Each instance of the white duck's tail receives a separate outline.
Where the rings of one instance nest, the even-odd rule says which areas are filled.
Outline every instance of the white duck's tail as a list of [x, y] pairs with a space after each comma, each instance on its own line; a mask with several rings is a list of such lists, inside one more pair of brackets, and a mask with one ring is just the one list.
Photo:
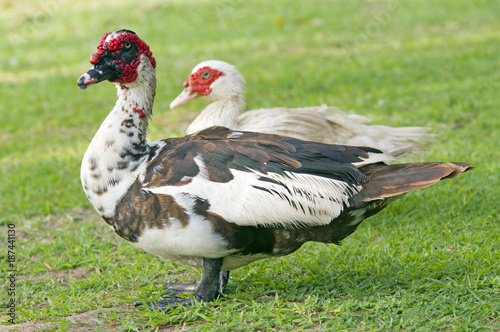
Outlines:
[[356, 114], [348, 114], [334, 107], [324, 106], [321, 112], [325, 118], [329, 121], [331, 129], [331, 135], [324, 141], [327, 143], [374, 147], [387, 152], [397, 158], [417, 154], [422, 151], [433, 141], [434, 135], [429, 133], [429, 128], [421, 127], [393, 127], [381, 125], [369, 125], [370, 120], [363, 116]]

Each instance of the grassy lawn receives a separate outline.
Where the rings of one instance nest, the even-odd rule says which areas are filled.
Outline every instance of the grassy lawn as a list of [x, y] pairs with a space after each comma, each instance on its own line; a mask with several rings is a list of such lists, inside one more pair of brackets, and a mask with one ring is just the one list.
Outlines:
[[[500, 2], [488, 0], [448, 0], [424, 1], [390, 0], [274, 1], [210, 0], [130, 1], [8, 0], [0, 2], [0, 101], [0, 260], [0, 330], [86, 331], [93, 330], [169, 331], [193, 329], [202, 331], [255, 330], [470, 331], [500, 330], [500, 152], [500, 118], [497, 111], [500, 104]], [[89, 58], [102, 34], [122, 28], [132, 29], [150, 45], [157, 62], [158, 86], [154, 117], [149, 130], [149, 140], [181, 135], [206, 102], [198, 99], [172, 111], [167, 107], [182, 89], [182, 84], [194, 65], [206, 59], [220, 59], [235, 64], [247, 79], [247, 108], [278, 106], [300, 107], [326, 103], [370, 117], [375, 124], [428, 126], [437, 136], [431, 149], [413, 160], [473, 162], [477, 169], [451, 181], [443, 181], [428, 189], [411, 193], [367, 221], [339, 247], [309, 243], [297, 253], [281, 259], [260, 261], [232, 272], [226, 297], [209, 304], [203, 303], [165, 313], [133, 308], [133, 302], [156, 300], [169, 292], [161, 288], [164, 282], [196, 282], [201, 275], [199, 271], [146, 254], [120, 239], [94, 212], [82, 191], [79, 176], [80, 162], [89, 141], [115, 103], [115, 87], [107, 82], [80, 92], [75, 80], [90, 67]], [[8, 304], [7, 225], [16, 225], [16, 322], [22, 325], [8, 325]]]

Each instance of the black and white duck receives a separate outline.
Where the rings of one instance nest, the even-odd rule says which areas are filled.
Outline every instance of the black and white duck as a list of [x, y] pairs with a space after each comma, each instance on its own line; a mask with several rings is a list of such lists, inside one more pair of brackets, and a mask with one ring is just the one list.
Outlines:
[[77, 80], [81, 90], [105, 80], [116, 83], [117, 102], [96, 133], [84, 155], [81, 167], [81, 179], [84, 191], [94, 208], [119, 236], [148, 253], [205, 270], [192, 298], [171, 297], [149, 304], [161, 309], [197, 301], [213, 301], [225, 287], [231, 270], [261, 259], [291, 254], [309, 241], [337, 244], [355, 230], [362, 220], [380, 211], [390, 202], [411, 190], [427, 187], [442, 179], [455, 177], [471, 168], [468, 163], [432, 162], [387, 165], [393, 158], [374, 148], [323, 144], [275, 135], [231, 130], [223, 127], [214, 127], [183, 137], [147, 142], [146, 132], [152, 112], [156, 86], [155, 60], [147, 44], [132, 31], [120, 30], [103, 35], [91, 60], [92, 67]]

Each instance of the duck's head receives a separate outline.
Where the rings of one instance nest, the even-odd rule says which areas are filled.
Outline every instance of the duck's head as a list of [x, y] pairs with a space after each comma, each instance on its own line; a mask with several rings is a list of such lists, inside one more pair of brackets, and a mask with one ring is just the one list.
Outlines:
[[205, 97], [212, 100], [220, 100], [234, 98], [242, 98], [244, 93], [245, 80], [238, 70], [232, 65], [223, 61], [215, 60], [209, 60], [201, 63], [194, 67], [188, 79], [184, 84], [184, 89], [181, 93], [170, 105], [171, 109], [192, 99], [200, 97]]
[[90, 61], [93, 66], [84, 74], [78, 79], [77, 84], [81, 90], [105, 80], [121, 84], [127, 84], [135, 81], [138, 76], [138, 69], [142, 61], [148, 60], [153, 68], [157, 65], [148, 45], [137, 36], [133, 31], [123, 29], [113, 32], [104, 34], [101, 38], [97, 47], [97, 52], [91, 55]]

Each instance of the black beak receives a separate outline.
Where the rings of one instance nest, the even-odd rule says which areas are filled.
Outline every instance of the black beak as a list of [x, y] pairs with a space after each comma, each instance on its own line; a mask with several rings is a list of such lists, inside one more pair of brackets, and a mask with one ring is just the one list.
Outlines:
[[88, 87], [98, 83], [105, 80], [114, 80], [118, 79], [118, 74], [114, 65], [113, 64], [113, 59], [109, 57], [104, 57], [100, 62], [96, 64], [79, 78], [77, 81], [77, 84], [82, 90]]

